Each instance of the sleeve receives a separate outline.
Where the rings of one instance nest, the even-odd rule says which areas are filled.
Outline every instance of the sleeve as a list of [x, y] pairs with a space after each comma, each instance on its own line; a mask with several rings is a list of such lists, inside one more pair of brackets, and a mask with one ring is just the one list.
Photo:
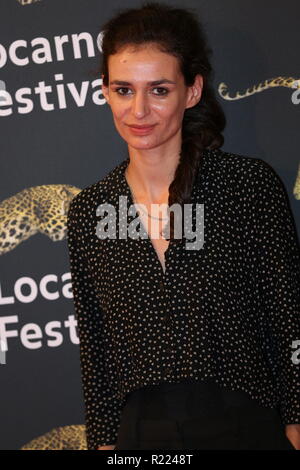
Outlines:
[[83, 240], [80, 227], [76, 220], [76, 202], [72, 199], [67, 218], [67, 240], [69, 256], [72, 288], [79, 340], [81, 376], [84, 397], [87, 450], [97, 450], [100, 445], [115, 445], [120, 419], [122, 404], [115, 396], [107, 378], [104, 365], [104, 353], [103, 342], [101, 338], [102, 324], [102, 314], [96, 294], [93, 288], [93, 283], [82, 248]]
[[300, 255], [299, 242], [294, 219], [284, 185], [273, 168], [261, 159], [263, 164], [261, 170], [263, 178], [258, 178], [260, 182], [254, 207], [255, 211], [254, 219], [256, 227], [255, 235], [257, 249], [259, 292], [271, 339], [274, 369], [280, 398], [279, 409], [283, 424], [300, 424], [300, 368], [299, 361], [294, 361], [296, 344], [300, 339]]

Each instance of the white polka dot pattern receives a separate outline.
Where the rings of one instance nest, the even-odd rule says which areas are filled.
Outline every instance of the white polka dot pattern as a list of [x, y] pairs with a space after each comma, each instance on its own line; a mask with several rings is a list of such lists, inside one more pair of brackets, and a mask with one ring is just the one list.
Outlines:
[[[164, 382], [178, 382], [186, 378], [200, 379], [212, 376], [217, 383], [232, 390], [241, 390], [262, 405], [268, 407], [278, 406], [284, 423], [300, 423], [300, 367], [292, 361], [292, 341], [300, 339], [299, 305], [300, 289], [300, 260], [299, 245], [294, 220], [283, 184], [272, 167], [261, 159], [234, 154], [217, 149], [204, 151], [202, 163], [192, 190], [192, 203], [204, 203], [204, 244], [201, 250], [185, 250], [184, 239], [170, 242], [166, 255], [166, 271], [164, 272], [150, 239], [117, 239], [123, 230], [117, 226], [117, 238], [101, 240], [96, 236], [96, 224], [102, 218], [96, 217], [96, 209], [100, 203], [108, 202], [118, 209], [120, 195], [128, 195], [128, 207], [133, 203], [124, 173], [130, 158], [125, 159], [104, 178], [84, 189], [72, 200], [68, 215], [68, 244], [74, 301], [80, 344], [80, 356], [86, 418], [87, 445], [90, 450], [116, 442], [122, 410], [128, 393], [142, 386]], [[136, 217], [128, 216], [128, 223]]]

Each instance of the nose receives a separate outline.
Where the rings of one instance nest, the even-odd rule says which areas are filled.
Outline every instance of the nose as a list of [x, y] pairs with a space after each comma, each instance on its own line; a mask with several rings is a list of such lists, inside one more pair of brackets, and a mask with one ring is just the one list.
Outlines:
[[133, 113], [136, 118], [142, 118], [146, 115], [147, 115], [149, 108], [147, 95], [145, 93], [141, 92], [136, 92], [135, 97], [132, 104], [133, 108]]

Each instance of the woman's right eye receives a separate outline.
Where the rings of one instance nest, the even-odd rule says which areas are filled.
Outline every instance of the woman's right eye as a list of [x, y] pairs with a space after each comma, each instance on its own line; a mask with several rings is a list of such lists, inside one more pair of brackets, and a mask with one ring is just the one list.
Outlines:
[[120, 90], [130, 90], [126, 87], [121, 87], [116, 89], [115, 88], [115, 92], [116, 92], [121, 95], [125, 95], [128, 93], [120, 93]]

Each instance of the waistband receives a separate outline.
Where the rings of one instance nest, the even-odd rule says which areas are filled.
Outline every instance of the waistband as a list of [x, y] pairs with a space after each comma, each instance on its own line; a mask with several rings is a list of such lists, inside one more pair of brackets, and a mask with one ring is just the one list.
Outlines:
[[262, 406], [248, 394], [242, 390], [233, 390], [228, 387], [220, 385], [212, 378], [207, 378], [199, 380], [189, 378], [181, 380], [180, 382], [165, 382], [153, 385], [148, 384], [139, 388], [139, 389], [130, 392], [127, 398], [127, 402], [154, 400], [160, 397], [167, 397], [180, 400], [189, 397], [194, 397], [198, 400], [218, 403], [226, 406], [244, 406], [256, 409]]

